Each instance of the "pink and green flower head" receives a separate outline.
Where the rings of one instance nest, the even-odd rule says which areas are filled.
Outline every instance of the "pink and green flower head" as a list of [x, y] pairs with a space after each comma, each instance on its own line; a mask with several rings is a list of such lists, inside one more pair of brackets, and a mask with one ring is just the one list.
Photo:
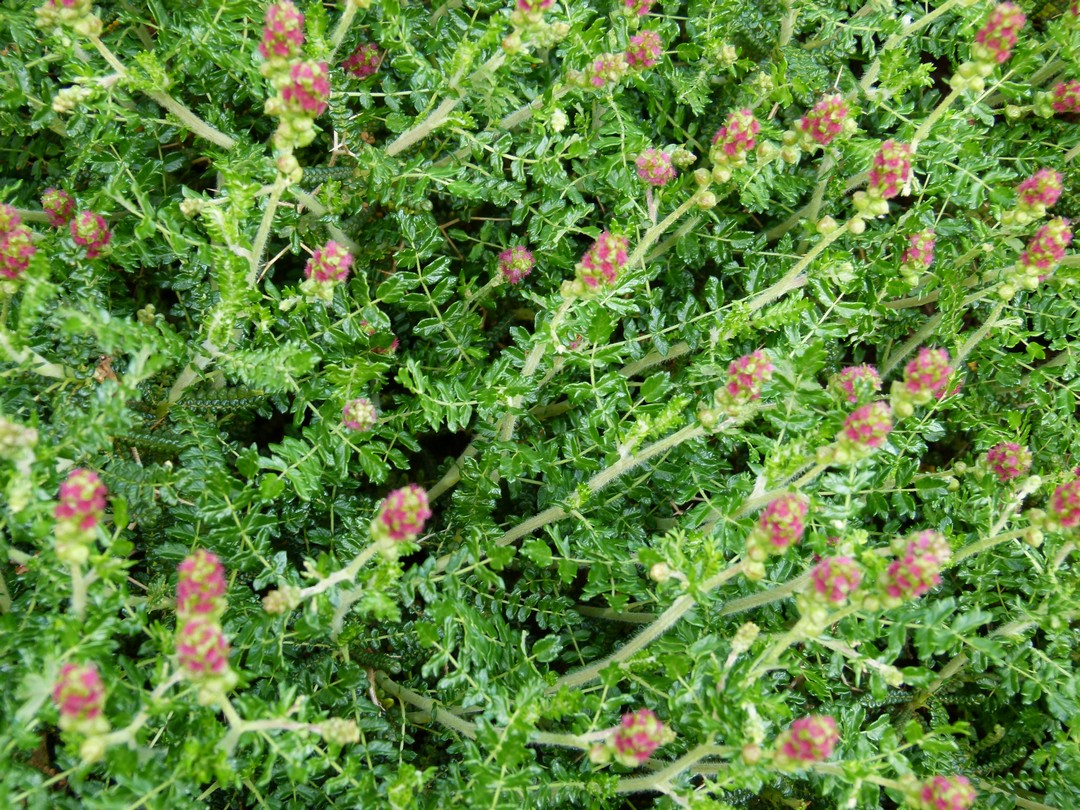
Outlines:
[[850, 111], [842, 96], [837, 93], [823, 98], [805, 115], [797, 122], [797, 130], [810, 141], [821, 146], [826, 146], [843, 133]]
[[224, 569], [218, 557], [213, 553], [204, 549], [198, 549], [182, 561], [178, 567], [178, 574], [176, 609], [178, 622], [182, 623], [190, 619], [198, 618], [219, 619], [227, 607], [225, 597], [227, 588]]
[[28, 268], [31, 260], [37, 251], [33, 243], [31, 231], [25, 225], [16, 225], [9, 230], [0, 232], [0, 276], [14, 280], [20, 278]]
[[266, 11], [263, 35], [259, 50], [264, 59], [290, 60], [299, 55], [305, 39], [304, 32], [304, 16], [290, 0], [282, 0], [269, 6]]
[[21, 224], [21, 217], [13, 206], [6, 204], [0, 203], [0, 235], [14, 229]]
[[977, 794], [968, 779], [960, 774], [948, 777], [937, 775], [922, 783], [914, 797], [916, 810], [968, 810], [973, 807]]
[[1016, 188], [1018, 200], [1018, 209], [1037, 217], [1043, 216], [1048, 208], [1053, 206], [1059, 199], [1063, 190], [1063, 178], [1061, 173], [1045, 167], [1020, 183]]
[[621, 79], [628, 69], [628, 65], [624, 54], [601, 54], [592, 61], [586, 68], [582, 77], [585, 86], [595, 89], [601, 89], [607, 85], [616, 83]]
[[372, 535], [377, 540], [385, 540], [393, 542], [409, 542], [415, 540], [423, 530], [425, 523], [432, 515], [426, 491], [417, 484], [410, 484], [405, 487], [391, 492], [384, 500], [372, 524]]
[[717, 390], [715, 398], [718, 406], [730, 408], [735, 408], [760, 399], [764, 385], [771, 379], [775, 368], [768, 355], [761, 349], [733, 360], [729, 365], [727, 381], [722, 388]]
[[1073, 79], [1056, 84], [1051, 93], [1051, 106], [1055, 112], [1064, 114], [1080, 112], [1080, 80]]
[[220, 627], [215, 621], [204, 618], [193, 618], [183, 623], [177, 637], [177, 653], [180, 666], [190, 679], [197, 681], [207, 680], [225, 675], [229, 670], [229, 662], [230, 646]]
[[885, 574], [879, 579], [878, 586], [885, 599], [886, 606], [893, 607], [906, 601], [920, 597], [941, 583], [940, 573], [943, 563], [938, 550], [931, 548], [921, 550], [918, 543], [912, 542], [888, 567]]
[[925, 404], [934, 399], [942, 399], [949, 390], [949, 381], [953, 372], [948, 351], [940, 348], [934, 349], [924, 347], [919, 349], [917, 356], [905, 366], [902, 386], [908, 400], [916, 404]]
[[810, 505], [804, 496], [792, 492], [783, 494], [772, 501], [763, 509], [758, 521], [747, 540], [747, 555], [753, 562], [761, 562], [771, 555], [783, 554], [789, 548], [799, 543], [805, 533], [805, 519]]
[[730, 163], [737, 166], [745, 162], [745, 155], [756, 146], [756, 137], [760, 130], [760, 126], [749, 107], [729, 113], [724, 125], [715, 134], [712, 141], [711, 156], [716, 164]]
[[70, 232], [74, 242], [85, 249], [86, 257], [91, 258], [97, 258], [113, 237], [103, 216], [91, 211], [81, 211], [70, 223]]
[[640, 16], [646, 16], [650, 10], [654, 0], [623, 0], [624, 9], [631, 15]]
[[1024, 476], [1030, 469], [1032, 465], [1032, 455], [1027, 448], [1019, 444], [1011, 442], [1002, 442], [989, 449], [986, 454], [986, 464], [1002, 483]]
[[642, 708], [624, 715], [620, 724], [610, 738], [610, 747], [615, 760], [628, 767], [637, 767], [647, 762], [656, 749], [662, 745], [667, 737], [667, 729], [654, 712], [646, 708]]
[[773, 762], [780, 770], [796, 770], [828, 759], [839, 741], [839, 734], [836, 722], [830, 715], [810, 715], [795, 720], [790, 727], [779, 734], [774, 743]]
[[352, 400], [343, 407], [342, 418], [344, 426], [351, 430], [359, 432], [366, 432], [372, 429], [378, 421], [378, 412], [371, 400], [366, 398], [357, 398]]
[[328, 78], [328, 67], [326, 62], [304, 61], [293, 64], [289, 71], [288, 81], [280, 92], [288, 110], [294, 114], [315, 118], [323, 114], [327, 108], [331, 90]]
[[909, 554], [928, 557], [936, 562], [940, 567], [948, 563], [952, 556], [951, 548], [947, 539], [940, 532], [933, 530], [922, 530], [904, 538], [897, 538], [893, 540], [892, 547], [898, 556]]
[[75, 201], [73, 197], [65, 191], [50, 187], [43, 192], [41, 200], [43, 209], [51, 226], [59, 228], [67, 227], [74, 215]]
[[93, 542], [94, 532], [104, 513], [106, 506], [107, 489], [97, 474], [90, 470], [80, 468], [71, 471], [59, 488], [59, 501], [54, 511], [58, 534], [64, 526], [65, 532], [81, 535], [85, 538], [85, 542]]
[[376, 73], [381, 63], [383, 54], [379, 47], [372, 43], [362, 43], [353, 52], [342, 64], [343, 69], [355, 78], [364, 79]]
[[631, 68], [640, 69], [650, 68], [656, 65], [663, 51], [663, 44], [659, 35], [654, 31], [646, 29], [630, 37], [630, 43], [625, 53], [625, 61]]
[[1056, 488], [1050, 500], [1049, 509], [1050, 518], [1059, 526], [1068, 529], [1075, 529], [1080, 526], [1080, 476]]
[[832, 376], [827, 384], [829, 390], [852, 404], [868, 399], [880, 391], [882, 384], [878, 371], [871, 365], [864, 364], [857, 366], [847, 367]]
[[1037, 231], [1020, 257], [1018, 263], [1022, 271], [1028, 275], [1036, 275], [1041, 280], [1051, 273], [1065, 256], [1067, 248], [1073, 240], [1073, 234], [1069, 226], [1069, 220], [1059, 217], [1051, 220]]
[[1004, 2], [995, 6], [983, 25], [975, 35], [972, 47], [972, 55], [979, 62], [994, 64], [1001, 64], [1009, 59], [1016, 44], [1019, 31], [1026, 25], [1026, 16], [1016, 4], [1009, 2]]
[[636, 159], [635, 163], [638, 176], [641, 180], [649, 185], [658, 187], [663, 186], [675, 178], [676, 172], [669, 153], [651, 148], [641, 153]]
[[850, 596], [861, 584], [863, 573], [857, 562], [845, 556], [823, 558], [811, 571], [812, 594], [818, 599], [834, 606], [843, 606]]
[[926, 270], [933, 264], [936, 244], [935, 232], [931, 227], [908, 235], [909, 246], [903, 256], [903, 263], [908, 266], [919, 270]]
[[628, 262], [628, 240], [604, 230], [586, 252], [577, 266], [577, 278], [587, 289], [594, 290], [602, 287], [614, 285]]
[[71, 663], [65, 663], [62, 668], [52, 691], [52, 699], [59, 712], [59, 725], [62, 731], [87, 735], [103, 733], [108, 730], [108, 723], [104, 716], [104, 711], [106, 696], [103, 682], [95, 664], [78, 665]]
[[505, 282], [513, 285], [519, 283], [530, 274], [535, 266], [535, 260], [532, 252], [524, 246], [515, 246], [502, 251], [498, 256], [498, 268], [501, 276]]
[[520, 12], [526, 15], [535, 16], [539, 15], [550, 8], [554, 4], [554, 0], [516, 0], [516, 9]]
[[884, 445], [888, 435], [893, 429], [890, 406], [885, 401], [875, 401], [859, 407], [847, 417], [837, 439], [838, 443], [850, 450], [856, 452], [878, 449]]
[[870, 197], [885, 200], [897, 197], [911, 176], [911, 159], [912, 151], [910, 145], [890, 140], [885, 141], [874, 157], [868, 176], [868, 187], [867, 192]]
[[353, 262], [353, 257], [345, 248], [333, 241], [329, 241], [321, 248], [315, 250], [305, 267], [305, 276], [317, 282], [338, 282], [345, 281], [348, 276], [350, 268]]

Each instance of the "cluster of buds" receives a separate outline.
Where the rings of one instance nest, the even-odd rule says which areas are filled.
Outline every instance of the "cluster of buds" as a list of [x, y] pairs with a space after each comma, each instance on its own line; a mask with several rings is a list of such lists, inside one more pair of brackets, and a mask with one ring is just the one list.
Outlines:
[[526, 28], [541, 23], [544, 12], [554, 4], [554, 0], [516, 0], [514, 13], [511, 18], [512, 24], [518, 28]]
[[625, 61], [630, 68], [641, 70], [655, 66], [663, 52], [663, 43], [658, 34], [651, 30], [646, 29], [630, 37], [630, 43], [624, 55]]
[[383, 57], [383, 53], [378, 46], [372, 43], [361, 43], [350, 56], [343, 61], [342, 66], [344, 70], [355, 78], [364, 79], [374, 75], [379, 69]]
[[747, 154], [757, 145], [756, 137], [760, 131], [760, 125], [748, 107], [729, 113], [724, 125], [720, 127], [713, 137], [710, 153], [710, 157], [714, 164], [713, 177], [717, 182], [726, 182], [731, 179], [732, 170], [745, 165]]
[[354, 258], [345, 248], [333, 241], [329, 241], [321, 248], [315, 250], [305, 266], [305, 280], [301, 285], [301, 291], [305, 294], [328, 303], [332, 301], [335, 288], [347, 279]]
[[623, 4], [622, 9], [625, 14], [632, 17], [643, 17], [649, 14], [654, 0], [623, 0]]
[[934, 349], [924, 347], [919, 349], [916, 357], [906, 364], [902, 381], [894, 382], [891, 389], [891, 402], [893, 410], [901, 417], [911, 416], [914, 412], [914, 407], [928, 404], [933, 401], [942, 399], [949, 390], [949, 382], [954, 370], [950, 364], [951, 360], [948, 351], [940, 348]]
[[927, 228], [908, 236], [909, 245], [903, 255], [900, 271], [901, 276], [909, 287], [915, 287], [919, 284], [922, 274], [926, 272], [933, 263], [936, 243], [935, 233], [932, 228]]
[[1057, 487], [1051, 497], [1049, 505], [1048, 526], [1054, 529], [1077, 529], [1080, 525], [1080, 476], [1070, 481]]
[[874, 157], [868, 175], [868, 186], [865, 192], [856, 192], [852, 199], [856, 209], [861, 215], [870, 217], [883, 216], [888, 213], [888, 200], [899, 195], [911, 176], [911, 162], [912, 150], [910, 145], [894, 141], [890, 139], [884, 142]]
[[312, 730], [319, 734], [329, 745], [340, 746], [357, 743], [360, 738], [359, 728], [355, 720], [339, 718], [329, 718], [313, 726]]
[[1021, 226], [1026, 225], [1045, 216], [1048, 208], [1052, 207], [1059, 199], [1063, 191], [1062, 176], [1059, 172], [1045, 167], [1016, 186], [1017, 203], [1015, 208], [1004, 213], [1002, 217], [1003, 224]]
[[656, 750], [664, 744], [674, 739], [674, 735], [659, 719], [654, 712], [646, 708], [642, 708], [624, 715], [620, 725], [614, 728], [603, 741], [594, 746], [589, 753], [590, 760], [596, 764], [605, 764], [613, 760], [618, 763], [627, 767], [635, 767], [645, 764]]
[[1064, 257], [1067, 249], [1073, 239], [1073, 234], [1069, 226], [1069, 220], [1059, 217], [1051, 220], [1040, 228], [1032, 238], [1013, 269], [1007, 274], [1005, 282], [1000, 286], [998, 292], [1000, 297], [1005, 300], [1011, 299], [1018, 289], [1035, 290], [1038, 284], [1050, 276]]
[[628, 238], [604, 231], [600, 235], [585, 253], [576, 267], [576, 279], [567, 290], [570, 294], [581, 296], [597, 290], [615, 285], [628, 261]]
[[554, 0], [516, 0], [515, 9], [510, 18], [514, 30], [503, 40], [502, 47], [505, 52], [512, 55], [520, 52], [527, 41], [541, 48], [550, 48], [569, 34], [570, 28], [566, 22], [547, 23], [543, 18], [544, 12], [553, 5]]
[[176, 652], [180, 668], [186, 677], [199, 686], [199, 700], [204, 706], [221, 701], [228, 690], [235, 686], [237, 678], [228, 663], [230, 648], [219, 621], [227, 608], [225, 598], [226, 585], [224, 568], [215, 554], [199, 549], [183, 560], [178, 567], [178, 579], [176, 604], [177, 622]]
[[103, 682], [97, 667], [92, 663], [84, 665], [66, 663], [62, 667], [51, 694], [52, 700], [58, 711], [59, 719], [58, 724], [62, 732], [86, 737], [79, 749], [84, 762], [91, 763], [100, 759], [106, 747], [102, 737], [110, 731], [110, 725], [105, 715], [106, 694]]
[[869, 456], [884, 445], [888, 435], [893, 429], [890, 405], [883, 401], [874, 401], [861, 406], [856, 409], [847, 416], [833, 444], [820, 448], [817, 454], [817, 462], [825, 464], [847, 464], [857, 462]]
[[877, 369], [870, 365], [864, 364], [858, 366], [846, 367], [830, 377], [827, 386], [828, 390], [851, 404], [855, 404], [869, 399], [875, 395], [882, 387], [881, 379]]
[[1025, 446], [1011, 442], [1002, 442], [989, 449], [985, 456], [985, 462], [987, 467], [1003, 484], [1027, 474], [1031, 467], [1033, 459], [1030, 451]]
[[104, 217], [92, 211], [81, 211], [71, 221], [69, 227], [72, 238], [75, 244], [83, 248], [88, 259], [98, 258], [111, 240], [112, 234]]
[[0, 276], [14, 280], [20, 278], [28, 267], [31, 259], [37, 251], [33, 244], [31, 231], [21, 222], [21, 218], [13, 207], [0, 203]]
[[863, 576], [862, 570], [856, 561], [847, 556], [825, 557], [811, 570], [810, 579], [811, 587], [808, 593], [810, 597], [827, 605], [838, 607], [845, 605], [851, 595], [861, 584]]
[[304, 26], [304, 16], [290, 0], [281, 0], [268, 7], [265, 16], [262, 40], [258, 49], [264, 61], [260, 68], [263, 75], [273, 80], [287, 73], [290, 66], [299, 57], [305, 41]]
[[672, 163], [672, 159], [669, 153], [656, 149], [650, 148], [641, 153], [636, 159], [635, 163], [637, 174], [642, 181], [651, 186], [658, 187], [664, 186], [675, 178], [676, 171]]
[[96, 537], [97, 528], [105, 512], [107, 491], [99, 476], [95, 472], [80, 468], [70, 472], [59, 488], [59, 501], [54, 511], [56, 548], [59, 559], [69, 565], [80, 565], [86, 562]]
[[969, 780], [965, 776], [957, 775], [947, 777], [939, 775], [921, 782], [913, 777], [906, 777], [907, 784], [904, 789], [906, 806], [915, 810], [967, 810], [973, 806], [977, 795]]
[[850, 110], [842, 95], [834, 94], [820, 99], [809, 112], [800, 118], [793, 129], [784, 134], [783, 139], [785, 149], [780, 152], [785, 162], [793, 163], [797, 161], [800, 149], [809, 152], [825, 147], [842, 135], [851, 134], [858, 127], [855, 121], [850, 115]]
[[262, 599], [262, 606], [267, 613], [275, 615], [283, 615], [290, 612], [298, 606], [302, 600], [301, 588], [293, 585], [285, 585], [277, 589], [269, 591]]
[[1018, 33], [1026, 25], [1026, 17], [1019, 7], [1011, 2], [1004, 2], [995, 6], [975, 36], [971, 49], [972, 61], [963, 63], [951, 79], [950, 84], [957, 91], [968, 90], [980, 94], [985, 88], [985, 78], [991, 74], [996, 66], [1004, 64], [1011, 56], [1018, 39]]
[[1050, 105], [1055, 113], [1066, 114], [1080, 112], [1080, 80], [1073, 79], [1068, 81], [1058, 83], [1052, 90], [1051, 95]]
[[613, 54], [607, 53], [596, 56], [584, 71], [569, 71], [567, 75], [567, 82], [583, 88], [598, 90], [617, 82], [624, 76], [629, 68], [625, 54]]
[[97, 37], [102, 33], [103, 27], [101, 19], [92, 12], [92, 0], [47, 0], [43, 5], [35, 9], [36, 25], [44, 29], [51, 29], [59, 27], [69, 28], [76, 34], [83, 37]]
[[264, 109], [267, 114], [279, 118], [279, 125], [274, 137], [275, 148], [286, 152], [309, 144], [315, 138], [314, 120], [325, 112], [330, 97], [329, 70], [326, 62], [306, 61], [293, 62], [283, 80], [277, 82], [279, 94], [266, 100]]
[[753, 403], [760, 399], [764, 385], [771, 379], [775, 368], [769, 357], [764, 351], [759, 350], [738, 358], [730, 363], [726, 382], [714, 392], [712, 407], [702, 408], [698, 414], [699, 421], [707, 430], [714, 430], [723, 417], [738, 419], [749, 415]]
[[951, 558], [951, 550], [947, 541], [941, 533], [931, 530], [926, 530], [906, 538], [898, 538], [893, 544], [893, 549], [897, 556], [889, 565], [885, 573], [877, 582], [883, 607], [895, 608], [906, 601], [920, 597], [941, 582], [940, 572]]
[[50, 225], [56, 228], [63, 228], [68, 226], [72, 219], [75, 209], [75, 199], [65, 191], [51, 187], [42, 192], [41, 205]]
[[788, 771], [797, 770], [828, 759], [839, 741], [839, 734], [836, 722], [830, 715], [810, 715], [795, 720], [790, 727], [777, 735], [773, 747], [773, 763], [778, 769]]
[[380, 543], [387, 551], [396, 548], [396, 544], [413, 542], [418, 538], [426, 522], [432, 515], [426, 491], [418, 485], [410, 484], [403, 488], [390, 492], [381, 504], [378, 512], [371, 523], [371, 535], [374, 541]]
[[377, 409], [370, 399], [364, 398], [356, 398], [347, 403], [344, 407], [342, 413], [342, 421], [344, 426], [351, 430], [359, 432], [367, 432], [374, 427], [378, 419]]
[[498, 256], [498, 266], [499, 276], [507, 283], [513, 285], [519, 283], [530, 274], [535, 266], [535, 259], [531, 251], [524, 246], [515, 246], [502, 251]]
[[761, 579], [764, 575], [763, 563], [769, 556], [783, 554], [791, 547], [801, 542], [806, 526], [805, 519], [810, 505], [805, 497], [797, 493], [791, 492], [781, 495], [772, 501], [763, 509], [758, 521], [746, 539], [746, 576], [751, 579]]

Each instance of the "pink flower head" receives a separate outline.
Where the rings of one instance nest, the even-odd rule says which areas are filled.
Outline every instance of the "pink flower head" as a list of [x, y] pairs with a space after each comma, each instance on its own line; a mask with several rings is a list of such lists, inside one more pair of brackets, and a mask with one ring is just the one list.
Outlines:
[[840, 740], [836, 722], [830, 715], [810, 715], [795, 720], [790, 727], [779, 734], [774, 743], [774, 762], [780, 769], [791, 770], [827, 760]]
[[893, 549], [898, 555], [911, 554], [928, 557], [936, 562], [940, 566], [947, 564], [951, 558], [952, 554], [948, 540], [939, 532], [932, 530], [924, 530], [904, 538], [898, 538], [893, 541]]
[[615, 284], [628, 260], [628, 241], [625, 237], [614, 235], [605, 230], [586, 252], [577, 266], [577, 276], [583, 284], [592, 289]]
[[938, 775], [933, 777], [922, 784], [917, 795], [917, 810], [967, 810], [973, 806], [977, 795], [969, 780], [965, 776], [957, 775], [946, 777]]
[[0, 231], [0, 276], [10, 279], [17, 279], [28, 269], [30, 260], [36, 252], [36, 248], [33, 243], [31, 231], [25, 225], [17, 225], [6, 231]]
[[328, 78], [328, 67], [326, 62], [302, 61], [292, 65], [289, 72], [289, 81], [282, 89], [281, 96], [290, 111], [296, 114], [301, 114], [314, 118], [320, 116], [327, 108], [331, 90]]
[[903, 263], [908, 266], [923, 269], [929, 268], [933, 264], [936, 242], [934, 229], [928, 228], [908, 236], [909, 246], [903, 256]]
[[100, 478], [95, 472], [82, 468], [71, 471], [59, 488], [59, 501], [54, 513], [56, 519], [73, 525], [82, 531], [92, 531], [98, 524], [105, 511], [107, 490]]
[[340, 282], [346, 279], [353, 261], [353, 257], [345, 248], [333, 241], [329, 241], [321, 248], [316, 250], [308, 261], [305, 267], [305, 276], [318, 282]]
[[370, 43], [363, 43], [357, 47], [349, 57], [341, 64], [346, 72], [359, 79], [367, 78], [378, 71], [382, 58], [382, 52], [377, 45]]
[[756, 136], [760, 131], [760, 125], [749, 108], [744, 108], [730, 113], [724, 125], [715, 133], [712, 143], [711, 155], [715, 163], [732, 162], [738, 164], [744, 161], [746, 154], [756, 146]]
[[764, 351], [759, 350], [738, 358], [729, 364], [727, 381], [724, 387], [728, 400], [734, 404], [743, 404], [760, 399], [763, 386], [770, 380], [775, 369], [768, 355]]
[[1020, 183], [1016, 188], [1018, 199], [1018, 208], [1023, 211], [1041, 216], [1045, 213], [1045, 209], [1051, 207], [1058, 201], [1063, 190], [1062, 175], [1058, 172], [1045, 167]]
[[225, 674], [229, 668], [228, 660], [230, 652], [230, 646], [219, 625], [214, 621], [204, 618], [193, 618], [184, 623], [178, 634], [176, 649], [180, 666], [192, 680], [204, 680]]
[[515, 246], [505, 250], [498, 255], [498, 265], [499, 271], [505, 281], [510, 284], [516, 284], [520, 282], [531, 273], [535, 265], [533, 253], [523, 246]]
[[1010, 2], [1002, 2], [994, 8], [979, 31], [975, 35], [975, 43], [972, 47], [972, 55], [980, 62], [995, 64], [1001, 64], [1008, 60], [1017, 41], [1018, 32], [1024, 27], [1027, 19], [1018, 6]]
[[903, 547], [878, 583], [879, 588], [893, 606], [920, 597], [941, 582], [940, 571], [952, 556], [946, 539], [936, 531], [925, 531], [899, 542]]
[[1051, 106], [1057, 113], [1074, 113], [1080, 111], [1080, 80], [1073, 79], [1065, 82], [1058, 83], [1053, 89], [1051, 95], [1052, 99]]
[[671, 156], [666, 152], [651, 148], [641, 153], [637, 158], [635, 162], [637, 173], [640, 179], [651, 186], [663, 186], [675, 178], [676, 172], [672, 164]]
[[377, 423], [378, 417], [377, 409], [370, 399], [364, 398], [357, 398], [352, 400], [344, 406], [342, 414], [343, 424], [349, 429], [360, 432], [370, 431]]
[[841, 95], [835, 94], [823, 98], [805, 115], [798, 121], [797, 130], [815, 143], [826, 146], [842, 133], [849, 113], [849, 109]]
[[839, 606], [845, 604], [849, 596], [859, 587], [863, 576], [861, 568], [853, 559], [845, 556], [823, 558], [811, 571], [811, 581], [814, 594], [820, 599], [830, 604]]
[[408, 542], [416, 539], [423, 530], [425, 523], [432, 515], [426, 491], [418, 485], [411, 484], [405, 487], [391, 492], [384, 500], [372, 525], [372, 534], [378, 539], [385, 539], [396, 542]]
[[192, 618], [206, 618], [217, 620], [226, 609], [225, 594], [227, 588], [224, 569], [218, 557], [213, 553], [204, 549], [198, 549], [182, 561], [178, 567], [179, 576], [177, 586], [176, 610], [178, 621], [182, 623]]
[[112, 235], [104, 218], [100, 215], [91, 211], [81, 211], [70, 223], [70, 232], [74, 242], [85, 249], [87, 258], [97, 258], [111, 240]]
[[264, 59], [278, 58], [288, 60], [298, 56], [304, 43], [304, 16], [290, 0], [282, 0], [267, 7], [262, 41], [258, 49]]
[[911, 146], [890, 140], [885, 141], [874, 157], [868, 177], [868, 195], [884, 200], [898, 196], [902, 188], [911, 176]]
[[886, 438], [893, 428], [889, 404], [883, 401], [875, 401], [859, 407], [847, 417], [837, 439], [839, 443], [852, 450], [876, 449], [884, 445]]
[[849, 403], [854, 404], [873, 395], [881, 389], [882, 383], [878, 371], [872, 366], [864, 364], [857, 366], [844, 368], [839, 372], [831, 377], [828, 383], [828, 389], [844, 397]]
[[648, 15], [654, 0], [624, 0], [624, 6], [627, 11], [634, 15], [643, 16]]
[[1068, 220], [1060, 217], [1051, 220], [1037, 231], [1020, 257], [1018, 263], [1025, 272], [1043, 271], [1039, 276], [1040, 280], [1051, 272], [1064, 257], [1067, 247], [1071, 244], [1073, 237]]
[[516, 0], [516, 9], [526, 15], [538, 15], [550, 8], [553, 4], [555, 0]]
[[903, 388], [912, 400], [919, 403], [928, 402], [932, 399], [942, 399], [947, 392], [949, 380], [953, 372], [948, 351], [944, 349], [933, 349], [922, 347], [916, 357], [905, 366]]
[[785, 493], [770, 502], [763, 510], [755, 527], [747, 539], [747, 555], [749, 559], [758, 562], [763, 561], [768, 555], [782, 554], [790, 547], [799, 543], [805, 531], [805, 519], [809, 505], [807, 500], [799, 493]]
[[634, 712], [625, 714], [609, 741], [616, 760], [630, 768], [644, 764], [658, 747], [663, 744], [666, 734], [666, 728], [653, 711], [646, 708], [641, 708]]
[[1080, 526], [1080, 478], [1076, 478], [1071, 481], [1061, 485], [1055, 489], [1050, 501], [1050, 516], [1060, 527], [1072, 529]]
[[0, 234], [7, 232], [14, 229], [21, 224], [21, 218], [17, 211], [14, 207], [7, 204], [0, 203]]
[[584, 72], [583, 79], [586, 85], [596, 89], [602, 88], [608, 84], [612, 84], [620, 80], [627, 70], [628, 65], [624, 54], [602, 54], [593, 60]]
[[663, 50], [663, 43], [658, 34], [651, 30], [645, 29], [638, 34], [630, 37], [630, 44], [625, 53], [626, 62], [632, 68], [639, 69], [650, 68], [656, 65]]
[[1032, 455], [1026, 447], [1013, 442], [1003, 442], [996, 445], [986, 452], [986, 463], [1002, 483], [1006, 482], [1024, 475], [1030, 470], [1032, 463]]
[[103, 715], [106, 697], [103, 683], [99, 672], [95, 664], [79, 665], [67, 663], [62, 667], [52, 692], [52, 699], [59, 712], [59, 725], [62, 730], [86, 734], [100, 731], [103, 723], [107, 729]]
[[74, 214], [75, 202], [73, 197], [65, 191], [50, 187], [43, 192], [41, 200], [43, 209], [51, 226], [60, 228], [68, 226]]

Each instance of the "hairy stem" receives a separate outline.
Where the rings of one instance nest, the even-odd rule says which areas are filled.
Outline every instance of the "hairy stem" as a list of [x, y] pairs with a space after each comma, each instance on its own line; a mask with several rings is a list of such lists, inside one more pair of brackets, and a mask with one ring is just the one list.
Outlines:
[[248, 284], [254, 287], [260, 277], [259, 270], [262, 256], [266, 246], [276, 210], [283, 192], [289, 184], [287, 178], [280, 173], [275, 181], [261, 219], [251, 251], [249, 262]]

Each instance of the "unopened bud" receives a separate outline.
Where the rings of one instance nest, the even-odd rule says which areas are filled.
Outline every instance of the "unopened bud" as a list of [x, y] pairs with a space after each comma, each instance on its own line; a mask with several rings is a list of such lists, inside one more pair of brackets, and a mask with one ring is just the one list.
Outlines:
[[670, 579], [672, 573], [670, 567], [665, 563], [661, 562], [650, 566], [649, 575], [652, 580], [658, 583], [662, 583]]
[[848, 230], [855, 235], [860, 235], [865, 232], [866, 226], [865, 220], [859, 217], [855, 217], [848, 224]]
[[830, 216], [825, 216], [817, 224], [817, 232], [822, 235], [828, 235], [836, 231], [839, 226], [835, 219]]
[[697, 198], [697, 205], [704, 210], [708, 210], [716, 206], [718, 201], [716, 195], [710, 191], [706, 191], [699, 194]]

